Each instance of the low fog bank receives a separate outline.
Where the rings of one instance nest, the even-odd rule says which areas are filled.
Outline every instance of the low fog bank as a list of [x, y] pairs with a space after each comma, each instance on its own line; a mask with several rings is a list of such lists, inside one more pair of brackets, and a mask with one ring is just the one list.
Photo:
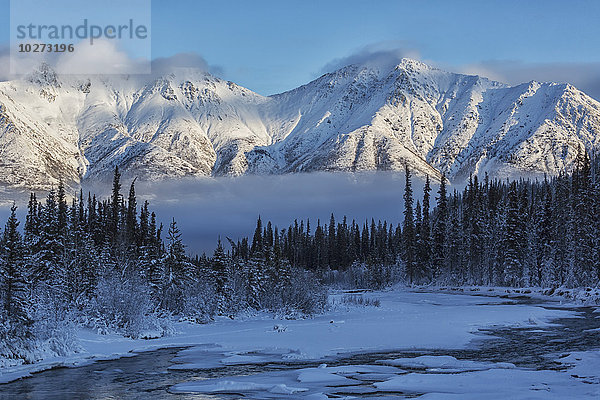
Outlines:
[[[234, 178], [192, 179], [158, 183], [141, 183], [136, 186], [139, 197], [149, 200], [165, 226], [173, 217], [178, 222], [190, 252], [212, 252], [219, 236], [225, 241], [225, 236], [235, 240], [253, 233], [257, 217], [260, 215], [264, 222], [269, 220], [280, 228], [289, 226], [295, 220], [310, 218], [312, 230], [316, 227], [317, 219], [321, 219], [321, 224], [328, 223], [332, 211], [339, 220], [346, 214], [349, 223], [353, 218], [362, 223], [366, 218], [385, 219], [395, 224], [402, 221], [404, 180], [404, 173], [379, 172], [358, 174], [338, 173], [319, 173], [272, 176], [246, 176]], [[416, 197], [421, 197], [422, 184], [418, 178], [413, 181]]]
[[[213, 253], [219, 235], [225, 243], [227, 237], [236, 240], [253, 234], [256, 218], [260, 215], [265, 222], [269, 220], [279, 227], [287, 227], [296, 219], [300, 220], [310, 218], [312, 231], [316, 227], [317, 219], [323, 224], [328, 223], [332, 211], [338, 222], [346, 214], [349, 223], [354, 219], [361, 224], [367, 219], [384, 220], [396, 224], [402, 221], [403, 204], [404, 174], [399, 172], [337, 173], [313, 173], [265, 176], [252, 176], [212, 178], [193, 178], [155, 182], [135, 182], [139, 208], [145, 199], [150, 202], [150, 208], [157, 213], [166, 230], [172, 218], [176, 219], [190, 254]], [[88, 192], [96, 193], [102, 200], [110, 195], [110, 183], [99, 185], [84, 185], [83, 190], [86, 197]], [[423, 179], [413, 176], [413, 187], [415, 199], [422, 199]], [[0, 223], [3, 228], [9, 213], [9, 205], [5, 202], [0, 208]], [[24, 197], [18, 203], [20, 221], [23, 228], [27, 204]], [[132, 180], [123, 179], [121, 192], [126, 197]], [[437, 185], [433, 183], [432, 198], [436, 195]], [[38, 199], [43, 200], [44, 193], [39, 193]]]

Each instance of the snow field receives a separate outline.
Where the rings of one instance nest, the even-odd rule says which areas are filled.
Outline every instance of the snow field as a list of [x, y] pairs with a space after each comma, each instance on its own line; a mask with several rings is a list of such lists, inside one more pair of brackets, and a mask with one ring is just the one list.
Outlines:
[[[459, 349], [468, 347], [473, 339], [481, 339], [478, 329], [495, 325], [544, 328], [555, 318], [573, 316], [573, 312], [565, 310], [549, 310], [533, 305], [506, 304], [503, 298], [459, 294], [416, 292], [402, 289], [364, 293], [365, 297], [380, 300], [380, 307], [343, 305], [311, 319], [283, 320], [264, 313], [241, 320], [219, 319], [213, 323], [202, 325], [182, 322], [175, 324], [176, 335], [151, 340], [128, 339], [118, 335], [102, 335], [86, 330], [77, 331], [82, 351], [71, 357], [48, 360], [38, 365], [9, 368], [0, 371], [0, 381], [6, 382], [39, 370], [59, 365], [74, 366], [168, 346], [190, 346], [175, 357], [171, 369], [192, 369], [217, 368], [238, 364], [330, 362], [343, 355], [416, 349]], [[525, 392], [534, 398], [558, 398], [569, 390], [585, 398], [593, 395], [598, 385], [588, 385], [566, 372], [522, 370], [509, 364], [481, 363], [449, 357], [426, 356], [412, 359], [402, 358], [380, 362], [376, 365], [333, 367], [303, 368], [261, 373], [257, 375], [181, 383], [172, 388], [172, 392], [193, 392], [210, 393], [219, 392], [252, 393], [251, 398], [321, 398], [330, 392], [359, 393], [394, 392], [430, 393], [425, 398], [509, 398]], [[596, 380], [594, 370], [600, 362], [598, 357], [584, 353], [561, 360], [577, 369], [577, 375]], [[344, 293], [332, 293], [330, 302], [339, 304]], [[550, 392], [555, 397], [542, 397]], [[489, 382], [477, 385], [471, 382]]]

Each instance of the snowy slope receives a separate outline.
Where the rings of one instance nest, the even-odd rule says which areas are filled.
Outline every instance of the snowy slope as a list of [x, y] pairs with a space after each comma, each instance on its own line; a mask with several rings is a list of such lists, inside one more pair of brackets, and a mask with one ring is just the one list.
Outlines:
[[588, 150], [597, 149], [600, 144], [600, 103], [569, 85], [530, 83], [511, 87], [479, 77], [448, 73], [409, 59], [405, 59], [390, 71], [369, 67], [349, 66], [292, 91], [274, 97], [266, 120], [276, 122], [270, 124], [270, 133], [279, 143], [266, 149], [272, 156], [266, 161], [264, 156], [255, 163], [253, 172], [271, 171], [273, 165], [280, 171], [401, 169], [406, 162], [422, 172], [434, 175], [444, 171], [450, 178], [463, 178], [472, 173], [489, 173], [503, 176], [521, 172], [543, 172], [555, 174], [571, 166], [580, 146], [585, 146]]
[[396, 66], [351, 65], [323, 76], [308, 84], [282, 94], [266, 97], [198, 70], [179, 69], [166, 76], [146, 78], [129, 76], [93, 77], [57, 76], [47, 65], [25, 79], [0, 83], [0, 183], [31, 188], [46, 188], [62, 178], [73, 185], [84, 179], [108, 178], [116, 164], [128, 175], [149, 179], [188, 176], [263, 174], [317, 171], [399, 170], [407, 163], [421, 173], [439, 177], [443, 171], [452, 179], [464, 178], [470, 174], [487, 172], [497, 176], [535, 172], [555, 174], [571, 167], [579, 149], [597, 150], [600, 145], [600, 104], [571, 85], [532, 82], [512, 87], [483, 78], [446, 72], [409, 59], [404, 59]]

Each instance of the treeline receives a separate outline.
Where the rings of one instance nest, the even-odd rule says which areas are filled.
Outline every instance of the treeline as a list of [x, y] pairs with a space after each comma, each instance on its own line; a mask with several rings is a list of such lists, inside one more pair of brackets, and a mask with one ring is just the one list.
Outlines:
[[[432, 200], [430, 180], [426, 178], [422, 200], [415, 203], [410, 170], [406, 169], [406, 181], [403, 198], [404, 216], [402, 224], [394, 225], [385, 221], [366, 221], [360, 225], [354, 220], [348, 224], [346, 217], [338, 223], [332, 215], [328, 224], [322, 225], [319, 220], [313, 230], [309, 219], [280, 230], [269, 222], [264, 227], [262, 220], [258, 219], [252, 243], [245, 239], [232, 244], [233, 258], [247, 260], [260, 249], [288, 261], [291, 266], [314, 271], [328, 282], [336, 280], [376, 287], [386, 286], [397, 269], [402, 268], [407, 283], [426, 284], [537, 286], [596, 286], [600, 281], [600, 164], [598, 159], [591, 163], [588, 155], [582, 151], [577, 158], [573, 174], [538, 180], [490, 180], [486, 175], [482, 181], [472, 175], [463, 191], [448, 194], [446, 178], [442, 179], [436, 198]], [[359, 280], [353, 278], [358, 272], [361, 276]]]
[[247, 259], [254, 254], [260, 253], [272, 254], [277, 257], [286, 259], [293, 266], [316, 271], [331, 270], [345, 270], [355, 263], [365, 263], [369, 264], [378, 263], [388, 265], [395, 263], [402, 250], [400, 225], [393, 226], [386, 221], [379, 220], [376, 224], [373, 219], [359, 226], [354, 219], [350, 224], [345, 216], [341, 222], [336, 223], [335, 217], [332, 213], [329, 223], [324, 225], [318, 219], [315, 230], [311, 230], [310, 220], [304, 221], [294, 221], [293, 225], [283, 229], [274, 228], [269, 220], [265, 227], [259, 216], [251, 244], [246, 237], [236, 243], [231, 242], [233, 258]]
[[379, 289], [397, 282], [401, 277], [398, 271], [402, 265], [400, 257], [402, 253], [402, 238], [400, 225], [393, 226], [386, 221], [376, 221], [365, 222], [361, 228], [354, 219], [350, 224], [344, 216], [341, 222], [336, 223], [335, 217], [332, 213], [329, 223], [324, 225], [318, 220], [313, 231], [310, 220], [295, 222], [287, 228], [279, 229], [269, 221], [264, 225], [259, 215], [251, 243], [247, 237], [235, 242], [231, 241], [231, 260], [243, 262], [252, 261], [267, 266], [274, 261], [301, 270], [313, 272], [324, 285], [334, 284], [345, 286]]
[[0, 239], [0, 358], [18, 358], [30, 360], [34, 355], [24, 356], [21, 352], [40, 345], [39, 341], [54, 342], [62, 329], [73, 322], [104, 331], [117, 330], [130, 336], [159, 335], [168, 330], [167, 322], [174, 316], [203, 322], [219, 315], [231, 316], [246, 309], [267, 310], [286, 313], [312, 313], [320, 311], [325, 306], [325, 292], [310, 273], [293, 267], [282, 257], [266, 257], [256, 250], [246, 259], [232, 258], [219, 243], [212, 257], [205, 256], [191, 258], [187, 255], [177, 223], [172, 220], [165, 232], [155, 213], [150, 210], [148, 202], [138, 205], [135, 190], [135, 181], [131, 183], [127, 197], [121, 194], [121, 174], [116, 167], [110, 196], [102, 201], [94, 195], [81, 193], [69, 201], [62, 183], [41, 202], [31, 193], [23, 230], [17, 217], [17, 207], [13, 206]]
[[138, 205], [133, 181], [126, 197], [122, 195], [119, 170], [115, 169], [111, 195], [105, 199], [82, 193], [68, 202], [63, 184], [50, 191], [43, 202], [31, 194], [22, 232], [14, 205], [0, 238], [0, 366], [3, 359], [34, 360], [42, 342], [55, 353], [68, 349], [68, 340], [57, 339], [69, 324], [75, 323], [106, 331], [117, 330], [133, 337], [154, 336], [165, 333], [173, 316], [205, 322], [217, 315], [232, 316], [243, 310], [269, 310], [286, 314], [319, 312], [326, 306], [326, 284], [380, 288], [404, 278], [410, 284], [502, 285], [517, 286], [596, 286], [600, 280], [600, 159], [591, 162], [586, 152], [579, 153], [573, 173], [540, 180], [493, 180], [472, 176], [464, 190], [449, 195], [444, 177], [434, 198], [428, 176], [424, 186], [422, 200], [415, 203], [411, 173], [407, 168], [403, 199], [405, 215], [401, 224], [371, 220], [360, 223], [331, 217], [328, 223], [301, 221], [281, 230], [259, 217], [252, 239], [228, 240], [232, 250], [227, 251], [220, 240], [212, 256], [189, 257], [174, 219], [165, 231], [147, 202]]
[[577, 155], [575, 170], [569, 175], [565, 174], [541, 180], [490, 180], [486, 175], [482, 182], [474, 175], [461, 193], [447, 194], [445, 180], [441, 183], [433, 212], [428, 216], [428, 196], [426, 192], [422, 208], [418, 201], [414, 208], [408, 171], [405, 193], [405, 217], [403, 225], [403, 260], [409, 281], [423, 283], [431, 282], [446, 284], [567, 287], [597, 286], [600, 281], [600, 183], [599, 179], [600, 159], [591, 162], [585, 150]]

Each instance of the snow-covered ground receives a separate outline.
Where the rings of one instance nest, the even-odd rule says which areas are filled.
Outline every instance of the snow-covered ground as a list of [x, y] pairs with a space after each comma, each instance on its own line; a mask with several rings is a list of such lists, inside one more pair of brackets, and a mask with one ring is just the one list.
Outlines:
[[259, 315], [240, 320], [221, 319], [206, 325], [177, 323], [177, 335], [153, 340], [133, 340], [114, 335], [101, 335], [85, 330], [79, 332], [82, 351], [71, 358], [49, 360], [34, 366], [22, 366], [0, 371], [0, 381], [8, 381], [38, 370], [58, 365], [81, 365], [99, 359], [115, 358], [133, 352], [169, 346], [192, 346], [180, 352], [173, 362], [172, 369], [191, 369], [212, 368], [238, 364], [313, 362], [325, 364], [317, 368], [300, 367], [286, 371], [264, 372], [256, 375], [195, 381], [174, 386], [172, 392], [223, 392], [250, 393], [252, 398], [280, 398], [288, 394], [295, 398], [322, 398], [333, 390], [345, 393], [395, 392], [426, 393], [426, 399], [567, 398], [599, 398], [600, 353], [596, 352], [573, 353], [560, 361], [574, 368], [565, 372], [524, 370], [508, 363], [495, 363], [460, 360], [447, 356], [432, 356], [386, 360], [369, 365], [325, 366], [343, 355], [416, 349], [460, 349], [472, 346], [472, 341], [483, 337], [477, 330], [492, 326], [503, 326], [548, 328], [552, 319], [576, 315], [570, 310], [546, 309], [536, 305], [507, 303], [506, 299], [477, 295], [399, 290], [363, 294], [380, 300], [380, 307], [363, 307], [341, 301], [343, 294], [331, 295], [332, 308], [328, 312], [310, 319], [294, 320], [275, 319], [268, 315]]

